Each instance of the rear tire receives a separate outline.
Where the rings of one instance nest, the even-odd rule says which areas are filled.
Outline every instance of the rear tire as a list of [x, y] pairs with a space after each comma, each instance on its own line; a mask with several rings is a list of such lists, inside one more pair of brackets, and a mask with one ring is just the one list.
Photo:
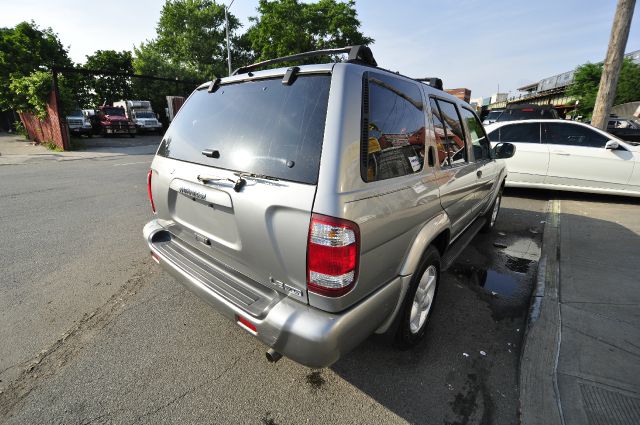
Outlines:
[[499, 212], [500, 209], [503, 190], [503, 186], [499, 190], [496, 198], [490, 209], [485, 213], [484, 217], [486, 220], [485, 224], [481, 230], [483, 233], [487, 233], [493, 230], [495, 226]]
[[412, 278], [409, 288], [405, 296], [400, 314], [398, 327], [395, 337], [395, 343], [398, 348], [405, 349], [413, 347], [424, 337], [428, 324], [433, 312], [438, 287], [440, 280], [440, 269], [441, 265], [439, 252], [435, 247], [429, 246], [423, 255], [418, 267]]

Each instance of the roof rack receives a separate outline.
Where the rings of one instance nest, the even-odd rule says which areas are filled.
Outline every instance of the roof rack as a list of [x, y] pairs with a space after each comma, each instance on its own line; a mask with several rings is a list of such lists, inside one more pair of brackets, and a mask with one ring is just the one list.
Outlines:
[[369, 47], [362, 45], [355, 45], [341, 48], [326, 49], [307, 52], [268, 60], [241, 67], [235, 70], [231, 75], [235, 75], [248, 72], [259, 68], [273, 64], [292, 61], [317, 56], [324, 56], [334, 54], [347, 53], [349, 54], [347, 62], [352, 63], [359, 63], [374, 66], [378, 66]]
[[443, 83], [441, 79], [440, 78], [432, 77], [426, 77], [424, 78], [416, 78], [416, 80], [424, 83], [434, 88], [441, 90], [443, 90]]

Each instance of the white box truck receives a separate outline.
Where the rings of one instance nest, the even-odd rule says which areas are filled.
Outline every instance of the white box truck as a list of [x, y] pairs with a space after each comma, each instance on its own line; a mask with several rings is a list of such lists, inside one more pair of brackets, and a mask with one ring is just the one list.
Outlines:
[[161, 133], [162, 129], [162, 124], [159, 122], [157, 114], [153, 110], [150, 101], [142, 100], [121, 100], [113, 104], [114, 107], [123, 107], [125, 111], [126, 116], [135, 123], [138, 133], [145, 132], [154, 132]]

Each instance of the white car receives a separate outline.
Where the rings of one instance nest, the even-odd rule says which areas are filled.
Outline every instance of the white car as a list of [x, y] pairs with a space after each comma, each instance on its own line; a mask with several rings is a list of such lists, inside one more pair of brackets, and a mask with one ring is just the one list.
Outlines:
[[610, 134], [586, 124], [571, 121], [555, 120], [528, 120], [513, 122], [498, 122], [484, 127], [493, 146], [503, 141], [516, 145], [516, 154], [511, 158], [506, 160], [508, 171], [506, 186], [538, 188], [631, 196], [640, 197], [640, 145], [636, 143], [626, 142]]

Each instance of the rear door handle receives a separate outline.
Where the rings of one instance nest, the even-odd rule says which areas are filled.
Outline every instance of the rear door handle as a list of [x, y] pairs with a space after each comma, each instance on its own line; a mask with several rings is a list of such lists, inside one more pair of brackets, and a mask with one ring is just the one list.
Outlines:
[[560, 151], [553, 151], [552, 153], [559, 155], [566, 156], [570, 156], [571, 154], [566, 152]]

